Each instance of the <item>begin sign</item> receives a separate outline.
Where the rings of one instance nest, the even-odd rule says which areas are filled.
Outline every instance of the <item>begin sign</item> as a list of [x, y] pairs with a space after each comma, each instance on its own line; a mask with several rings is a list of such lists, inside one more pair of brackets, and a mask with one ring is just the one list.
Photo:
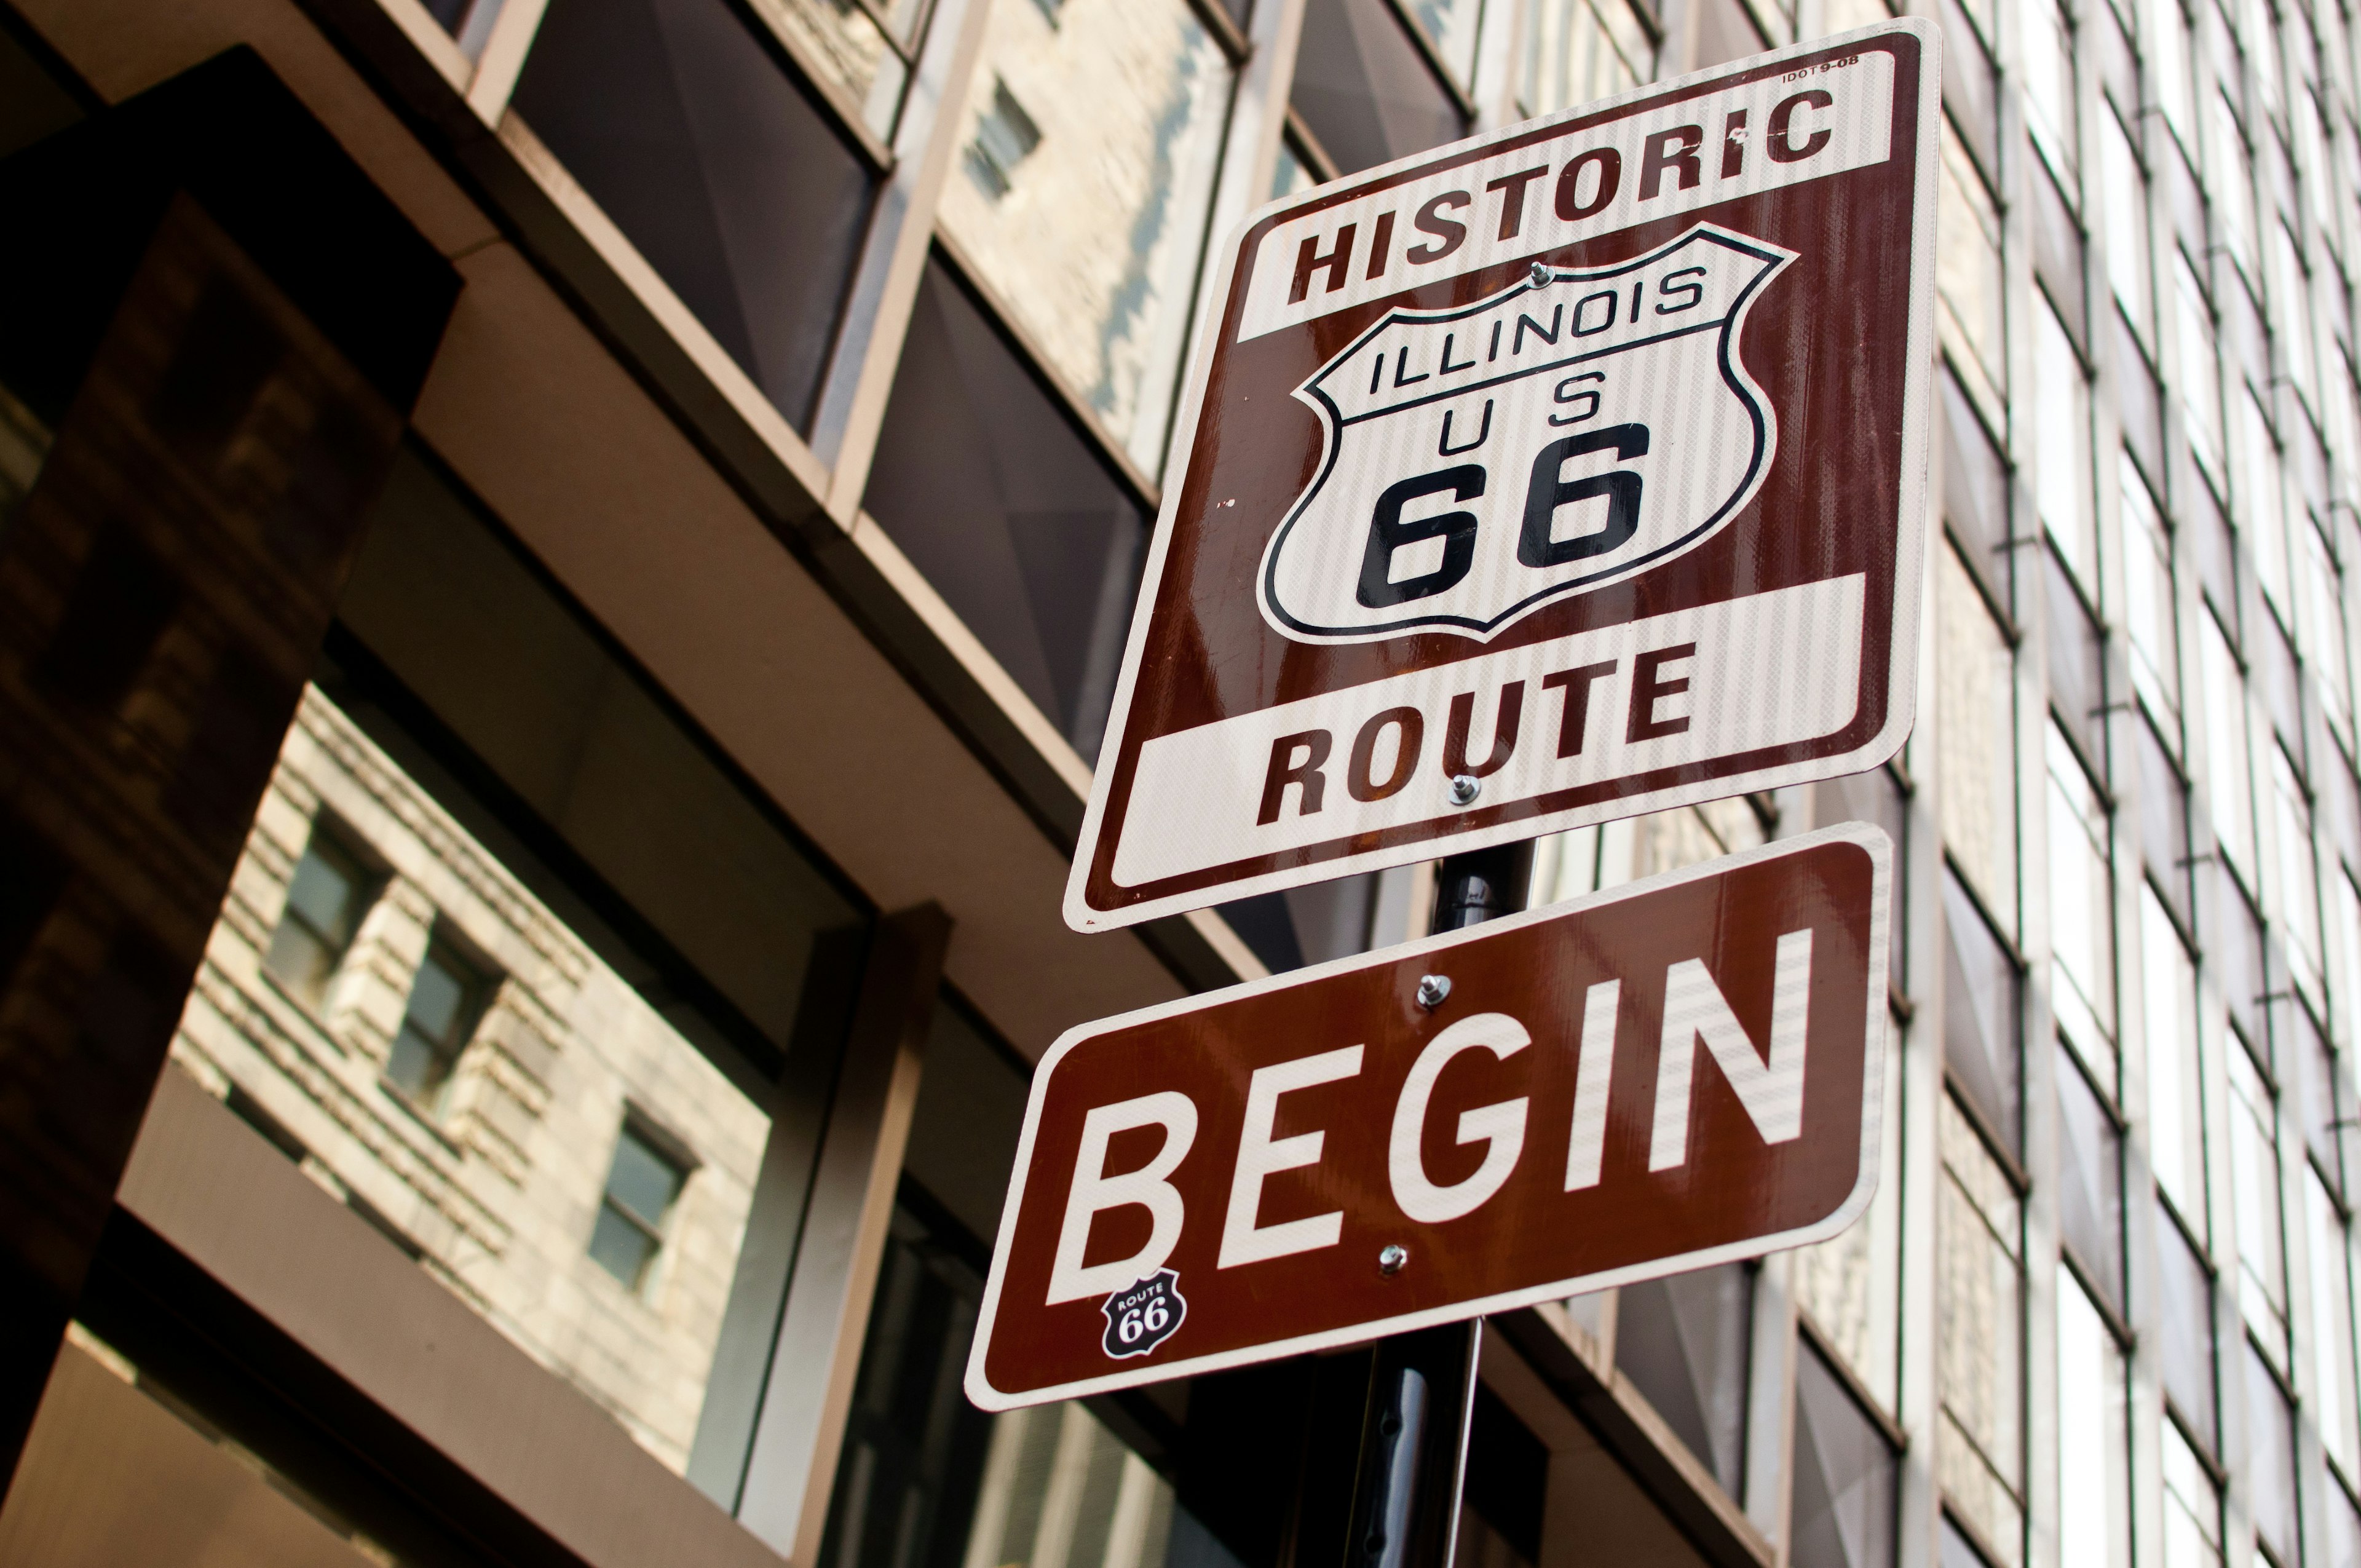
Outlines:
[[1873, 1191], [1880, 1135], [1892, 846], [1879, 829], [1850, 824], [1477, 928], [1079, 1027], [1059, 1039], [1038, 1068], [965, 1384], [986, 1409], [1062, 1399], [1373, 1337], [1817, 1241], [1850, 1224]]

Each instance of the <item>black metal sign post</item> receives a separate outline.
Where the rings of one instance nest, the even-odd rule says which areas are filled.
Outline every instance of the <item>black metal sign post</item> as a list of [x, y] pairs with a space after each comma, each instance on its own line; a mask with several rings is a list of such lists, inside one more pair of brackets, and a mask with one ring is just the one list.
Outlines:
[[[1361, 1432], [1346, 1548], [1346, 1568], [1450, 1568], [1455, 1541], [1478, 1362], [1482, 1319], [1386, 1337], [1376, 1344]], [[1432, 929], [1437, 933], [1468, 927], [1522, 909], [1529, 887], [1533, 845], [1528, 841], [1450, 856], [1440, 865]]]

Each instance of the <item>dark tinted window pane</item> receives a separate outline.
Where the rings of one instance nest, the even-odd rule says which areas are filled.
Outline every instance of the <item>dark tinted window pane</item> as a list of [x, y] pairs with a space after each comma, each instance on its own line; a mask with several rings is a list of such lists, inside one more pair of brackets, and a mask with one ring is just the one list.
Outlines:
[[1952, 1081], [2005, 1141], [2011, 1151], [2021, 1155], [2021, 1054], [2019, 1048], [2019, 974], [2014, 962], [1961, 884], [1947, 866], [1944, 878], [1947, 943], [1944, 1014], [1945, 1060]]
[[1459, 1551], [1454, 1561], [1464, 1568], [1510, 1568], [1510, 1564], [1534, 1564], [1540, 1561], [1550, 1455], [1545, 1446], [1488, 1387], [1478, 1384], [1470, 1424]]
[[2055, 1064], [2060, 1115], [2060, 1227], [2065, 1243], [2089, 1278], [2117, 1312], [2125, 1311], [2122, 1201], [2122, 1147], [2120, 1133], [2069, 1052], [2060, 1049]]
[[1459, 110], [1386, 0], [1309, 0], [1290, 99], [1342, 176], [1461, 137], [1467, 128]]
[[1814, 1348], [1805, 1344], [1797, 1358], [1790, 1562], [1794, 1568], [1890, 1568], [1894, 1562], [1897, 1462], [1884, 1437]]
[[2162, 1322], [2160, 1348], [2164, 1389], [2200, 1443], [2209, 1451], [2218, 1451], [2211, 1273], [2162, 1203], [2155, 1207]]
[[1011, 1051], [988, 1036], [960, 1006], [947, 1000], [939, 1003], [929, 1027], [923, 1076], [906, 1152], [904, 1169], [983, 1245], [996, 1235], [1005, 1194], [1013, 1170], [1028, 1090], [1028, 1074]]
[[2040, 553], [2046, 566], [2046, 601], [2049, 630], [2048, 653], [2053, 709], [2098, 777], [2108, 777], [2103, 729], [2104, 689], [2103, 634], [2077, 593], [2067, 570], [2054, 551], [2045, 547]]
[[1021, 686], [1086, 759], [1096, 757], [1139, 576], [1148, 519], [938, 259], [928, 264], [886, 416], [866, 499], [867, 509]]
[[266, 968], [292, 992], [316, 1008], [324, 1000], [328, 983], [352, 941], [368, 898], [367, 878], [354, 857], [316, 827], [290, 885], [286, 906], [265, 959]]
[[1219, 906], [1225, 919], [1269, 969], [1276, 973], [1360, 952], [1368, 947], [1378, 879], [1372, 872], [1356, 876], [1252, 897]]
[[1617, 1365], [1652, 1403], [1675, 1431], [1733, 1496], [1741, 1495], [1752, 1275], [1748, 1265], [1732, 1264], [1624, 1288], [1618, 1308], [1615, 1355]]
[[2009, 537], [2009, 493], [2006, 466], [1975, 412], [1968, 393], [1945, 364], [1938, 374], [1943, 417], [1943, 504], [1945, 520], [1962, 542], [1967, 558], [1993, 587], [2003, 605], [2012, 603], [2010, 557], [2004, 547]]
[[724, 0], [555, 0], [542, 23], [513, 99], [520, 115], [792, 424], [806, 428], [870, 204], [873, 178], [775, 55]]

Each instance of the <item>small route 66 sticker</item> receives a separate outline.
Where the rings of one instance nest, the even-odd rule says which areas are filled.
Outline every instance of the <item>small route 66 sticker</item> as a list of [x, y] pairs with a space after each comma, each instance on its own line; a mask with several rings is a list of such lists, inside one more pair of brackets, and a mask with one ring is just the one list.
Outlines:
[[1110, 1358], [1122, 1359], [1148, 1354], [1177, 1331], [1185, 1316], [1188, 1305], [1178, 1290], [1177, 1272], [1164, 1267], [1145, 1279], [1110, 1295], [1101, 1307], [1107, 1322], [1102, 1344]]

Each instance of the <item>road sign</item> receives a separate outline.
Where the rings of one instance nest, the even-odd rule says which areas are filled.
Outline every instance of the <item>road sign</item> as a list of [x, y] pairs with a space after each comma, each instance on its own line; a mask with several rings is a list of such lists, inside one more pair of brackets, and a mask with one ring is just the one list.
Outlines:
[[1203, 326], [1174, 462], [1066, 899], [1068, 921], [1084, 931], [1626, 815], [1872, 767], [1896, 751], [1913, 718], [1931, 369], [1932, 255], [1940, 69], [1935, 27], [1906, 19], [1706, 72], [1395, 164], [1261, 209], [1233, 240]]
[[1852, 1222], [1874, 1190], [1880, 1135], [1892, 848], [1881, 830], [1854, 823], [1478, 927], [1082, 1026], [1059, 1039], [1038, 1068], [965, 1384], [971, 1399], [988, 1410], [1074, 1397], [1372, 1338], [1821, 1240]]

